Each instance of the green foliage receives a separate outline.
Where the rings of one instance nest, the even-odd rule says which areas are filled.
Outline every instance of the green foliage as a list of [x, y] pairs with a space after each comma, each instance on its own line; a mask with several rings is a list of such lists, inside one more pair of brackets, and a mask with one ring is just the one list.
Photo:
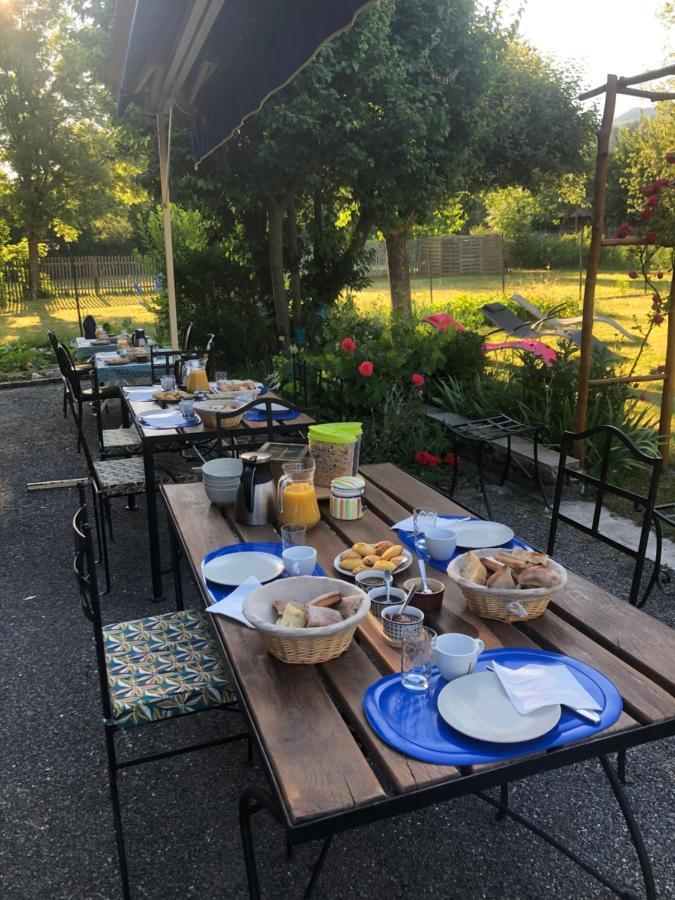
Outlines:
[[[520, 364], [497, 366], [464, 382], [451, 378], [438, 385], [432, 399], [443, 408], [470, 418], [482, 418], [503, 413], [530, 424], [544, 425], [548, 430], [547, 444], [559, 450], [563, 431], [573, 430], [578, 379], [578, 361], [576, 348], [569, 343], [560, 348], [557, 361], [547, 368], [532, 354], [520, 351], [513, 351]], [[657, 424], [649, 412], [634, 398], [629, 385], [616, 384], [608, 386], [591, 388], [587, 418], [588, 429], [600, 424], [614, 424], [650, 452], [655, 452], [657, 444]], [[616, 372], [606, 357], [594, 354], [591, 378], [612, 377]], [[595, 470], [599, 461], [600, 445], [589, 440], [588, 452], [588, 467]], [[628, 461], [628, 457], [618, 452], [614, 464], [617, 470]]]
[[31, 346], [24, 341], [19, 343], [0, 348], [0, 373], [29, 373], [35, 371], [42, 371], [53, 365], [54, 359], [51, 349]]
[[538, 210], [537, 202], [531, 191], [519, 186], [498, 188], [488, 192], [484, 199], [484, 203], [486, 211], [486, 224], [489, 230], [503, 233], [506, 239], [512, 241], [529, 234], [532, 229], [532, 224]]

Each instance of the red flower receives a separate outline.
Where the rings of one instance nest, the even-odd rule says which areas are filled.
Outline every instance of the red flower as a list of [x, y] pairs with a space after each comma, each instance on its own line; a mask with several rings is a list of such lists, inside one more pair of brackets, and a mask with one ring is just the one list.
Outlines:
[[652, 301], [652, 308], [656, 310], [660, 309], [660, 299], [658, 295], [654, 295], [654, 299]]
[[628, 277], [631, 279], [637, 279], [638, 275], [637, 271], [631, 269], [628, 273]]
[[656, 274], [657, 279], [663, 279], [664, 275], [665, 274], [661, 271], [658, 271]]
[[368, 377], [372, 376], [374, 367], [372, 361], [363, 361], [358, 367], [358, 372], [364, 377]]
[[671, 151], [666, 154], [666, 161], [670, 164], [675, 164], [675, 151]]
[[652, 217], [652, 211], [651, 207], [646, 207], [640, 214], [640, 220], [644, 222], [649, 222]]
[[411, 376], [411, 380], [414, 385], [421, 387], [425, 383], [425, 379], [423, 375], [419, 373], [415, 373]]
[[642, 194], [645, 196], [649, 197], [654, 194], [654, 188], [653, 184], [647, 184], [642, 190]]
[[427, 462], [430, 466], [434, 467], [438, 465], [441, 461], [440, 457], [432, 454], [428, 454], [428, 458]]
[[653, 316], [652, 320], [654, 324], [658, 326], [658, 325], [662, 324], [664, 320], [664, 316], [660, 314], [657, 314]]
[[415, 454], [414, 461], [421, 465], [427, 465], [427, 459], [429, 455], [427, 451], [420, 451]]
[[633, 230], [631, 226], [628, 222], [623, 222], [619, 227], [616, 233], [616, 237], [623, 238], [628, 236], [632, 234]]
[[655, 196], [650, 197], [648, 203], [649, 207], [654, 208], [659, 205], [659, 197], [655, 195]]
[[663, 364], [657, 367], [657, 370], [659, 374], [665, 374], [666, 368], [667, 367]]
[[342, 350], [348, 353], [352, 353], [356, 349], [357, 345], [353, 339], [349, 337], [345, 337], [341, 342], [341, 346]]
[[453, 453], [449, 453], [445, 455], [442, 461], [448, 465], [457, 465], [460, 461], [458, 456]]
[[656, 244], [658, 239], [656, 233], [651, 232], [647, 232], [643, 237], [643, 242], [646, 244]]

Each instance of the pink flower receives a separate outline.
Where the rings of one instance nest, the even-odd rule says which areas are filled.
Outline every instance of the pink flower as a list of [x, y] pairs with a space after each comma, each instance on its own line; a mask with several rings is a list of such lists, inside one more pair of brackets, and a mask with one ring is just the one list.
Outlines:
[[675, 164], [675, 151], [671, 151], [667, 153], [666, 154], [666, 161], [670, 164]]
[[656, 244], [658, 239], [656, 233], [651, 232], [647, 232], [643, 237], [643, 242], [646, 244]]
[[616, 233], [616, 238], [623, 238], [631, 235], [633, 231], [632, 226], [627, 222], [623, 222], [619, 227]]
[[364, 377], [368, 377], [372, 376], [374, 368], [372, 361], [363, 361], [358, 367], [358, 372]]
[[630, 270], [628, 273], [628, 277], [631, 279], [636, 279], [638, 278], [638, 274], [636, 270]]
[[341, 342], [341, 346], [342, 350], [348, 353], [352, 353], [357, 347], [357, 345], [353, 339], [349, 337], [345, 337]]
[[659, 205], [659, 197], [655, 195], [655, 196], [650, 197], [648, 203], [649, 207], [654, 208]]
[[650, 221], [652, 217], [652, 207], [647, 207], [641, 212], [639, 217], [641, 221], [646, 222]]
[[423, 375], [419, 373], [415, 373], [411, 376], [411, 380], [414, 385], [421, 387], [425, 383], [425, 379]]

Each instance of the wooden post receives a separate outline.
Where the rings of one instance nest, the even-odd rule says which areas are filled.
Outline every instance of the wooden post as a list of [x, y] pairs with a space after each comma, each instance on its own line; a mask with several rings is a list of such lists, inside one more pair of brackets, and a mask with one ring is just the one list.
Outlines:
[[667, 342], [665, 366], [666, 368], [662, 395], [659, 432], [659, 440], [660, 450], [663, 461], [663, 470], [667, 469], [669, 465], [671, 425], [672, 421], [672, 407], [675, 390], [675, 277], [671, 279], [667, 323]]
[[[591, 236], [587, 265], [582, 315], [582, 324], [575, 429], [579, 433], [585, 429], [589, 392], [589, 384], [592, 356], [592, 340], [595, 291], [604, 229], [609, 145], [615, 110], [617, 87], [617, 75], [609, 74], [607, 78], [603, 116], [598, 139]], [[575, 454], [583, 464], [583, 442], [578, 442], [575, 446]]]
[[159, 113], [157, 117], [159, 159], [160, 167], [161, 199], [163, 218], [163, 228], [165, 255], [167, 296], [171, 347], [175, 348], [179, 347], [177, 321], [175, 285], [172, 242], [171, 213], [170, 207], [169, 186], [170, 139], [172, 119], [171, 112], [167, 113]]

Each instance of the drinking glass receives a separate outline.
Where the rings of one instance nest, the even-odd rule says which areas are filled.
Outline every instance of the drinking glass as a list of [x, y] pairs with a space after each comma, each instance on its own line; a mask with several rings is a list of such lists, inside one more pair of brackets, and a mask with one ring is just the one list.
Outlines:
[[161, 377], [160, 381], [161, 389], [166, 392], [175, 390], [176, 385], [175, 378], [171, 375], [166, 375]]
[[187, 421], [193, 419], [195, 414], [194, 409], [194, 402], [189, 399], [182, 399], [179, 404], [179, 408], [181, 413]]
[[303, 546], [306, 542], [306, 535], [307, 529], [305, 525], [294, 523], [290, 523], [281, 526], [280, 531], [283, 550], [286, 550], [293, 546]]
[[215, 371], [215, 382], [223, 381], [227, 381], [229, 380], [227, 371]]
[[419, 550], [425, 551], [426, 547], [425, 532], [430, 529], [436, 526], [437, 520], [437, 511], [432, 508], [424, 507], [420, 507], [413, 510], [413, 526], [415, 547]]
[[433, 663], [433, 640], [436, 636], [436, 632], [425, 626], [421, 626], [411, 635], [407, 637], [404, 631], [401, 640], [401, 682], [403, 687], [410, 691], [419, 692], [427, 690], [429, 687]]

